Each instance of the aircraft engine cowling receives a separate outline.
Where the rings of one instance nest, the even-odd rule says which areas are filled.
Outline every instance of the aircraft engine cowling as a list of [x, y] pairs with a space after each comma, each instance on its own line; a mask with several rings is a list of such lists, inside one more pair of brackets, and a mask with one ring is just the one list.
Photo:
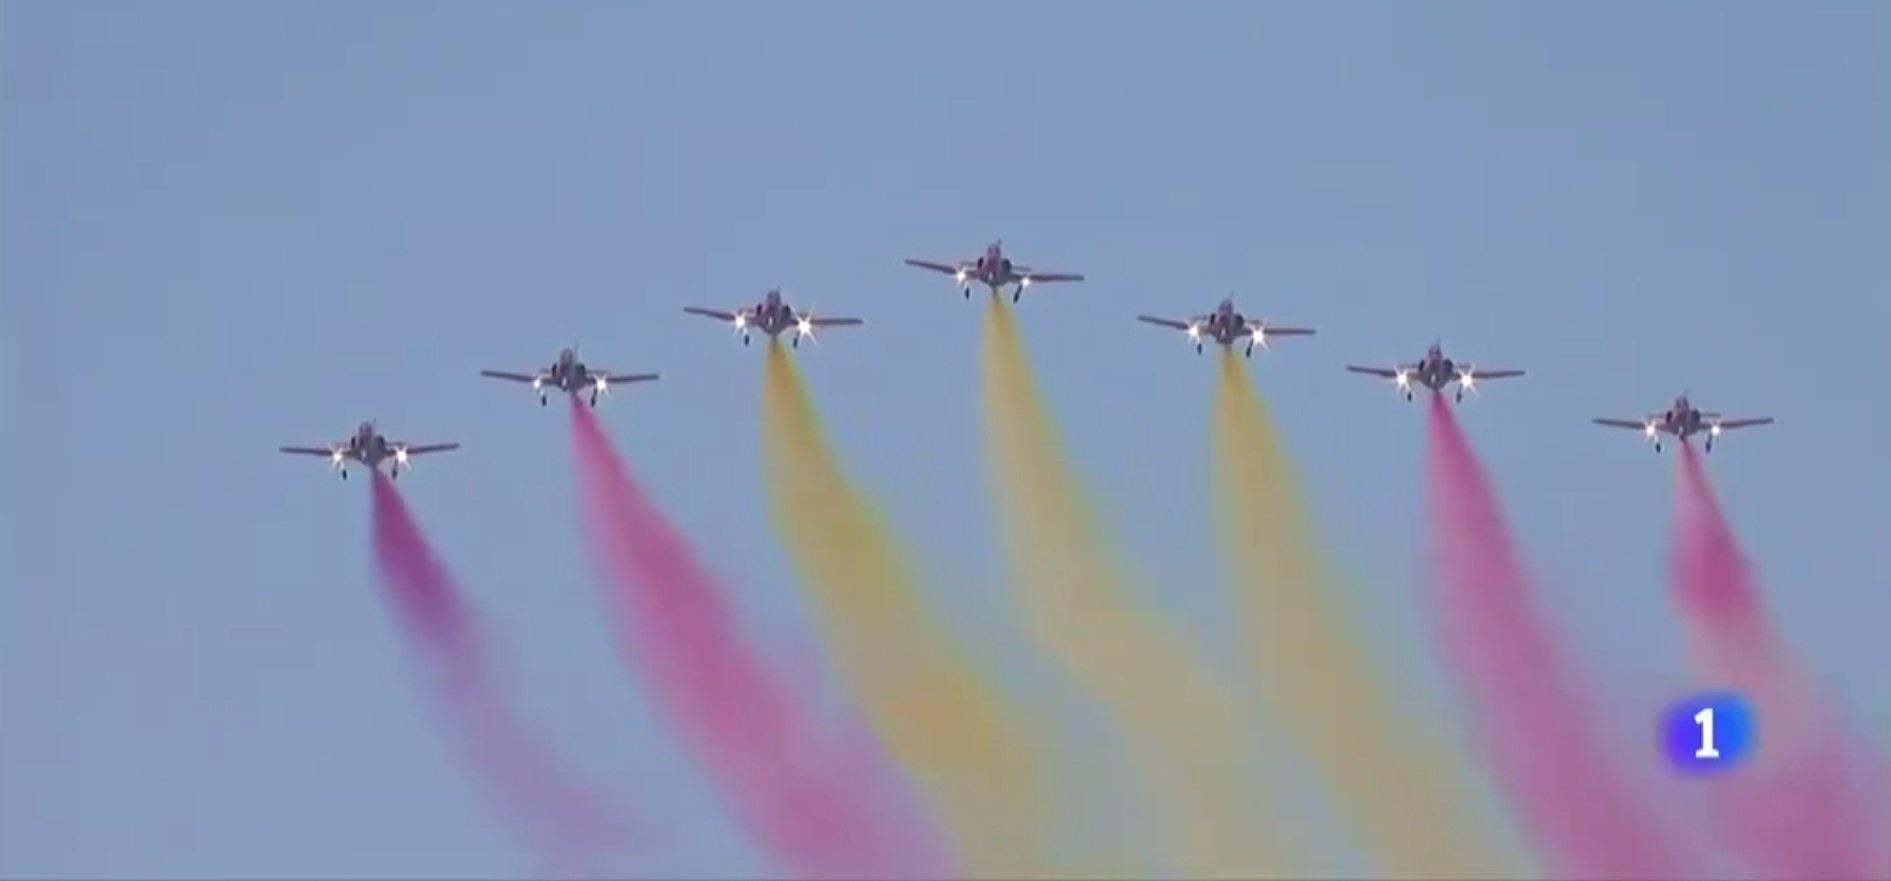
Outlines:
[[1005, 274], [1010, 274], [1013, 269], [1013, 261], [1009, 258], [1004, 258], [1001, 262], [1001, 268]]

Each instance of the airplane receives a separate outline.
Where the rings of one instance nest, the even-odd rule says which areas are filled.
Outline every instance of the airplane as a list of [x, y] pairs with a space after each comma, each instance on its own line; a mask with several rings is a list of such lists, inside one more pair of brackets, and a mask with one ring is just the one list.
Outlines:
[[1704, 432], [1706, 436], [1704, 447], [1706, 452], [1711, 452], [1715, 441], [1723, 431], [1751, 426], [1772, 424], [1775, 420], [1771, 417], [1726, 419], [1720, 413], [1699, 410], [1691, 404], [1687, 394], [1683, 392], [1666, 411], [1649, 414], [1640, 420], [1597, 418], [1591, 421], [1599, 425], [1640, 430], [1646, 439], [1652, 442], [1656, 453], [1662, 450], [1661, 434], [1672, 434], [1684, 444], [1690, 435]]
[[773, 288], [756, 304], [732, 312], [698, 307], [684, 307], [686, 313], [705, 316], [730, 323], [746, 345], [750, 343], [750, 330], [757, 330], [775, 339], [784, 331], [793, 329], [792, 345], [797, 348], [802, 337], [813, 338], [816, 327], [862, 325], [863, 321], [858, 318], [816, 318], [809, 312], [797, 312], [783, 300], [780, 288]]
[[908, 258], [903, 261], [908, 265], [954, 276], [955, 280], [965, 297], [969, 299], [973, 282], [984, 284], [995, 297], [1006, 285], [1013, 285], [1012, 302], [1017, 303], [1025, 289], [1039, 282], [1083, 281], [1083, 274], [1042, 272], [1017, 264], [1003, 254], [1002, 239], [987, 246], [983, 254], [975, 258], [948, 263], [935, 262]]
[[1264, 319], [1251, 321], [1235, 308], [1232, 298], [1221, 300], [1213, 313], [1196, 316], [1186, 321], [1143, 315], [1138, 316], [1138, 321], [1182, 330], [1200, 355], [1203, 350], [1205, 337], [1225, 347], [1233, 345], [1237, 340], [1246, 340], [1246, 356], [1251, 357], [1255, 347], [1268, 348], [1268, 338], [1276, 336], [1312, 335], [1316, 332], [1310, 328], [1272, 326]]
[[1457, 383], [1454, 398], [1461, 403], [1465, 390], [1475, 391], [1477, 382], [1484, 380], [1524, 376], [1523, 370], [1478, 370], [1472, 364], [1456, 362], [1444, 355], [1441, 344], [1434, 342], [1420, 361], [1413, 363], [1401, 364], [1391, 369], [1348, 365], [1348, 371], [1393, 379], [1397, 390], [1409, 401], [1413, 398], [1413, 382], [1440, 393], [1453, 383]]
[[481, 370], [481, 376], [529, 384], [538, 395], [542, 406], [547, 403], [548, 388], [555, 388], [574, 395], [586, 389], [590, 390], [589, 404], [595, 408], [600, 394], [608, 395], [613, 385], [658, 380], [658, 373], [632, 374], [617, 374], [606, 371], [594, 371], [578, 359], [575, 347], [561, 350], [556, 361], [548, 367], [530, 374], [488, 370]]
[[430, 453], [454, 450], [460, 447], [460, 443], [448, 443], [415, 445], [404, 441], [391, 441], [377, 431], [374, 421], [361, 422], [354, 434], [345, 440], [323, 447], [308, 447], [286, 446], [279, 448], [282, 453], [329, 457], [331, 470], [338, 472], [343, 481], [349, 476], [345, 466], [351, 460], [376, 470], [383, 462], [389, 463], [390, 477], [396, 479], [401, 468], [412, 468], [411, 457]]

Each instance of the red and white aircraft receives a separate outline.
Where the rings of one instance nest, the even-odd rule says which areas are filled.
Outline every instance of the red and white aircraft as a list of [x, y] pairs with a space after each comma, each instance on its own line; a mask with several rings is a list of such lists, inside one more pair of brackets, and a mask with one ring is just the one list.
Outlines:
[[1704, 450], [1711, 453], [1715, 441], [1724, 431], [1751, 426], [1771, 424], [1775, 421], [1772, 417], [1726, 419], [1721, 413], [1700, 410], [1691, 404], [1684, 392], [1666, 410], [1649, 414], [1640, 420], [1597, 418], [1592, 421], [1605, 426], [1640, 430], [1658, 453], [1662, 448], [1662, 434], [1673, 435], [1684, 444], [1692, 434], [1705, 433]]
[[1186, 321], [1139, 314], [1138, 321], [1181, 330], [1200, 355], [1206, 338], [1226, 347], [1242, 340], [1246, 342], [1245, 355], [1251, 357], [1255, 347], [1268, 348], [1268, 338], [1281, 336], [1312, 335], [1316, 332], [1310, 328], [1273, 326], [1264, 319], [1250, 320], [1236, 309], [1232, 298], [1222, 300], [1212, 313], [1192, 317]]
[[1039, 271], [1027, 266], [1016, 264], [1003, 253], [1002, 239], [987, 246], [982, 254], [974, 258], [952, 262], [937, 262], [908, 258], [903, 261], [908, 265], [953, 276], [962, 293], [969, 299], [973, 282], [984, 284], [993, 296], [999, 295], [1004, 287], [1013, 286], [1011, 299], [1016, 304], [1026, 288], [1041, 282], [1071, 282], [1084, 280], [1083, 274]]
[[658, 373], [630, 374], [619, 374], [592, 369], [579, 359], [575, 347], [561, 350], [556, 361], [549, 366], [529, 374], [489, 370], [481, 370], [481, 376], [529, 384], [538, 395], [543, 407], [547, 402], [548, 388], [554, 388], [575, 395], [588, 389], [590, 406], [596, 407], [600, 394], [607, 396], [614, 385], [659, 380]]
[[1458, 363], [1445, 356], [1440, 343], [1434, 343], [1419, 361], [1386, 368], [1347, 365], [1348, 371], [1393, 379], [1396, 390], [1404, 395], [1408, 401], [1412, 399], [1414, 382], [1439, 393], [1456, 383], [1455, 400], [1462, 401], [1465, 390], [1476, 391], [1477, 383], [1483, 380], [1524, 376], [1523, 370], [1481, 370], [1468, 363]]
[[784, 331], [793, 330], [792, 343], [796, 348], [803, 337], [814, 338], [816, 328], [838, 326], [856, 326], [864, 323], [860, 318], [816, 318], [809, 312], [798, 312], [785, 302], [778, 287], [768, 291], [759, 303], [733, 311], [727, 311], [698, 307], [685, 307], [684, 312], [713, 318], [730, 324], [746, 345], [750, 344], [750, 331], [759, 331], [774, 339]]
[[411, 457], [431, 453], [459, 449], [460, 443], [414, 444], [404, 441], [391, 441], [377, 431], [373, 421], [361, 423], [354, 434], [345, 440], [322, 447], [306, 447], [288, 446], [280, 447], [281, 452], [292, 454], [323, 456], [330, 460], [330, 468], [345, 480], [349, 476], [345, 466], [352, 461], [363, 465], [372, 470], [388, 462], [390, 478], [397, 478], [401, 468], [411, 468]]

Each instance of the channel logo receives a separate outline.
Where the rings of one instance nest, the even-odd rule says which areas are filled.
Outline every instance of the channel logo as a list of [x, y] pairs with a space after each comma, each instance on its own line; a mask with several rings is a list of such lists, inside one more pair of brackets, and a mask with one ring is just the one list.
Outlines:
[[1671, 704], [1663, 723], [1665, 751], [1670, 762], [1681, 771], [1692, 774], [1710, 774], [1729, 770], [1751, 756], [1756, 742], [1756, 719], [1749, 703], [1737, 693], [1723, 691], [1697, 694]]

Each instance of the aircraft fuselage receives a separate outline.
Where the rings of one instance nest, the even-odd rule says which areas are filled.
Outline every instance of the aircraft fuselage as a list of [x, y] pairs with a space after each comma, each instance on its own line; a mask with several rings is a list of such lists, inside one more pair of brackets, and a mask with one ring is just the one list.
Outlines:
[[548, 371], [548, 384], [568, 393], [576, 393], [595, 389], [596, 381], [581, 361], [560, 361]]
[[751, 308], [738, 314], [737, 326], [746, 342], [750, 331], [758, 331], [770, 337], [777, 337], [783, 332], [797, 328], [800, 322], [794, 310], [781, 297], [777, 291], [772, 291]]
[[396, 455], [392, 447], [385, 437], [369, 428], [364, 427], [349, 438], [345, 446], [338, 451], [340, 458], [357, 462], [372, 469]]
[[987, 248], [986, 252], [976, 259], [968, 275], [968, 280], [978, 281], [997, 293], [1001, 288], [1021, 280], [1013, 271], [1014, 265], [1011, 260], [1003, 256], [1002, 249], [995, 245]]
[[1208, 316], [1202, 326], [1203, 334], [1223, 346], [1230, 346], [1250, 335], [1247, 319], [1240, 313], [1230, 308], [1223, 308]]
[[1436, 392], [1443, 392], [1451, 383], [1459, 380], [1458, 368], [1454, 361], [1439, 354], [1433, 354], [1420, 361], [1408, 376], [1409, 380]]
[[1665, 411], [1659, 429], [1683, 439], [1708, 428], [1700, 410], [1690, 407], [1676, 407]]

